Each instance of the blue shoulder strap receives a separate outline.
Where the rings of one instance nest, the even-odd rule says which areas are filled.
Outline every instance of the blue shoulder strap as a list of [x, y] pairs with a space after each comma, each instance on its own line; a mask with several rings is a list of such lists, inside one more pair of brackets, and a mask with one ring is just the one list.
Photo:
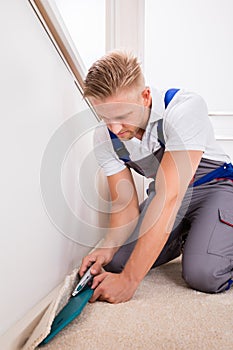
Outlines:
[[[114, 150], [117, 154], [120, 160], [124, 161], [125, 163], [129, 161], [130, 161], [130, 155], [123, 142], [109, 129], [108, 130], [110, 135]], [[165, 142], [163, 132], [163, 119], [159, 119], [157, 129], [158, 134], [158, 138], [160, 145], [164, 148], [165, 146]], [[166, 109], [168, 105], [174, 96], [179, 90], [180, 89], [173, 88], [166, 91], [164, 99], [165, 107]]]
[[[163, 119], [159, 119], [161, 120], [158, 120], [157, 130], [158, 140], [161, 146], [161, 147], [165, 148], [165, 141], [163, 131]], [[166, 109], [168, 105], [171, 101], [172, 99], [179, 90], [180, 89], [174, 88], [167, 90], [165, 94], [164, 100], [165, 108]]]
[[110, 135], [114, 150], [117, 154], [120, 160], [126, 162], [130, 161], [130, 158], [129, 153], [124, 144], [109, 128], [108, 130]]
[[180, 89], [174, 88], [172, 88], [168, 90], [167, 91], [165, 94], [164, 100], [165, 106], [165, 110], [172, 99], [175, 95]]

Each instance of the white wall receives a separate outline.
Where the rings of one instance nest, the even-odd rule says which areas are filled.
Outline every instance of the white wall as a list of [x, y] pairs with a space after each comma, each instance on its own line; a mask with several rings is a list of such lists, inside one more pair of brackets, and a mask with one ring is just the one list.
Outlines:
[[144, 4], [145, 0], [107, 0], [106, 3], [106, 50], [109, 51], [116, 49], [123, 50], [130, 52], [137, 56], [143, 65], [144, 51]]
[[145, 69], [147, 80], [155, 86], [164, 88], [175, 87], [184, 87], [198, 92], [206, 99], [210, 111], [225, 111], [233, 112], [233, 91], [232, 87], [233, 75], [233, 23], [232, 19], [233, 7], [233, 0], [187, 0], [146, 0], [145, 3]]
[[[92, 191], [87, 199], [81, 196], [77, 179], [79, 172], [85, 165], [83, 154], [90, 155], [92, 150], [91, 132], [96, 123], [96, 119], [87, 108], [70, 74], [49, 39], [28, 1], [9, 0], [0, 3], [1, 63], [0, 67], [1, 85], [0, 89], [1, 107], [0, 147], [1, 153], [0, 209], [1, 213], [0, 232], [0, 274], [1, 278], [0, 333], [5, 331], [64, 279], [65, 275], [78, 265], [82, 257], [100, 237], [97, 227], [99, 222], [97, 194]], [[87, 188], [95, 188], [94, 182], [97, 164], [88, 162], [89, 176], [81, 180]], [[97, 208], [89, 208], [89, 200], [96, 204]], [[59, 138], [63, 131], [64, 137], [64, 145]], [[86, 240], [90, 231], [93, 237]], [[54, 174], [53, 166], [60, 172]], [[92, 227], [86, 226], [87, 218]], [[73, 213], [73, 221], [68, 220]], [[61, 198], [65, 199], [64, 203], [60, 203]], [[80, 216], [85, 220], [80, 222]], [[72, 148], [71, 141], [75, 142]], [[73, 234], [77, 231], [77, 237]]]
[[55, 2], [57, 6], [65, 25], [66, 26], [73, 41], [84, 63], [85, 68], [87, 69], [99, 58], [104, 55], [105, 51], [105, 0], [65, 0], [49, 0]]

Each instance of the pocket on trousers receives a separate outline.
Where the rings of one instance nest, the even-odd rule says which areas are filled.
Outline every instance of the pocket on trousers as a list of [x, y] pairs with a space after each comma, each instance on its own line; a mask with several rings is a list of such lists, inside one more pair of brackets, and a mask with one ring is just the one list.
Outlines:
[[233, 227], [233, 211], [229, 210], [223, 210], [219, 209], [219, 213], [220, 221], [232, 227]]
[[225, 209], [218, 209], [218, 212], [219, 216], [211, 236], [209, 243], [208, 249], [208, 253], [210, 253], [229, 258], [233, 259], [233, 210]]

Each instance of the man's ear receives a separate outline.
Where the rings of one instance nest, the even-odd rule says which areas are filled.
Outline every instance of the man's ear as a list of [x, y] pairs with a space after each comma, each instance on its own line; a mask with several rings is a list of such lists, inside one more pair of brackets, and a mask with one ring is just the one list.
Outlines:
[[142, 91], [142, 95], [144, 102], [144, 106], [148, 108], [151, 107], [152, 100], [150, 88], [148, 87], [144, 87], [146, 88]]

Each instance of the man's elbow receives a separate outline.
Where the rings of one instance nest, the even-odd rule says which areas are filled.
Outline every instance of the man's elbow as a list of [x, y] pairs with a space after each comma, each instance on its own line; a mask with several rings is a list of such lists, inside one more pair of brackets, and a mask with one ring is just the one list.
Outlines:
[[174, 190], [169, 190], [162, 192], [157, 193], [157, 198], [160, 198], [160, 201], [165, 204], [164, 205], [169, 206], [173, 204], [177, 203], [178, 199], [182, 197], [181, 193], [177, 190], [172, 189]]

